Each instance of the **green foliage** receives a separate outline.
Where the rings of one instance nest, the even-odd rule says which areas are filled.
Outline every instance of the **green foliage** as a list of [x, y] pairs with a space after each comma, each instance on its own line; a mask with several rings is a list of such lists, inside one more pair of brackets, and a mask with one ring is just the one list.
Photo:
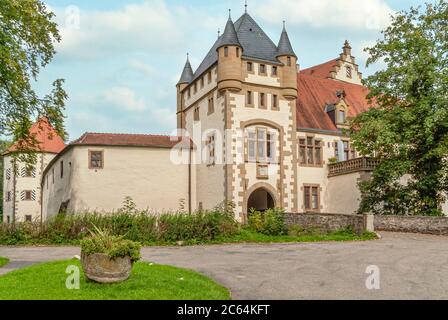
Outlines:
[[41, 0], [1, 0], [0, 5], [0, 109], [0, 133], [7, 135], [11, 135], [14, 141], [21, 140], [25, 142], [18, 147], [23, 153], [18, 157], [28, 163], [33, 161], [33, 153], [28, 151], [35, 151], [36, 140], [28, 135], [29, 129], [37, 116], [46, 116], [61, 136], [65, 138], [65, 132], [63, 124], [63, 113], [65, 102], [67, 98], [66, 92], [62, 89], [63, 79], [54, 80], [52, 91], [43, 97], [39, 97], [33, 88], [32, 83], [37, 80], [40, 70], [50, 63], [55, 54], [54, 43], [61, 41], [56, 22], [52, 21], [54, 15]]
[[9, 263], [9, 259], [2, 257], [0, 257], [0, 268], [4, 266]]
[[89, 255], [91, 254], [100, 253], [107, 254], [110, 259], [129, 256], [133, 262], [140, 260], [141, 256], [140, 254], [141, 246], [138, 242], [128, 240], [124, 240], [122, 236], [114, 236], [107, 230], [102, 230], [95, 226], [94, 225], [95, 231], [90, 231], [90, 237], [86, 238], [81, 241], [81, 247], [82, 253]]
[[60, 215], [42, 224], [36, 222], [30, 223], [0, 224], [0, 244], [10, 245], [25, 244], [79, 244], [82, 239], [89, 235], [89, 229], [94, 225], [100, 229], [109, 231], [110, 235], [123, 237], [123, 239], [134, 241], [144, 244], [151, 245], [156, 243], [161, 244], [174, 244], [178, 241], [184, 241], [190, 243], [197, 243], [212, 240], [219, 235], [230, 236], [239, 232], [239, 225], [235, 220], [232, 213], [218, 208], [214, 210], [190, 214], [182, 213], [153, 215], [148, 212], [127, 213], [121, 210], [111, 214], [86, 213], [79, 215]]
[[[138, 262], [134, 264], [131, 276], [127, 281], [113, 284], [101, 284], [87, 280], [78, 260], [67, 260], [40, 264], [14, 271], [0, 277], [0, 300], [147, 300], [230, 300], [230, 291], [206, 277], [193, 271], [167, 266], [152, 264], [145, 262]], [[65, 284], [68, 276], [66, 270], [68, 266], [77, 266], [80, 270], [80, 290], [67, 290]]]
[[378, 41], [374, 47], [365, 50], [370, 54], [367, 65], [383, 61], [387, 67], [364, 80], [370, 91], [369, 98], [376, 107], [360, 115], [351, 121], [350, 134], [357, 150], [364, 156], [374, 156], [380, 159], [381, 163], [374, 172], [371, 180], [360, 184], [362, 199], [359, 211], [381, 214], [441, 215], [441, 204], [445, 201], [448, 190], [448, 50], [448, 2], [439, 0], [435, 5], [426, 4], [426, 11], [419, 8], [412, 8], [407, 12], [401, 12], [394, 16], [391, 24], [383, 33], [383, 39]]
[[275, 236], [282, 235], [286, 233], [285, 219], [285, 214], [284, 210], [280, 209], [269, 209], [264, 212], [257, 211], [252, 208], [248, 216], [248, 225], [251, 230], [267, 235]]

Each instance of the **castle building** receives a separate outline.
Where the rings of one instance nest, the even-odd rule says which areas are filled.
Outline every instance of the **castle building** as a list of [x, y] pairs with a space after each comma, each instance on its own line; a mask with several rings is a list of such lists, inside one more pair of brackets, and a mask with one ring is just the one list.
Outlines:
[[[46, 153], [35, 179], [41, 179], [33, 188], [16, 186], [16, 196], [29, 189], [39, 197], [40, 206], [30, 208], [20, 205], [14, 209], [16, 218], [25, 218], [32, 213], [45, 219], [55, 216], [60, 212], [81, 213], [90, 211], [111, 212], [121, 207], [124, 198], [131, 197], [139, 208], [157, 212], [182, 210], [190, 212], [203, 209], [211, 209], [224, 201], [234, 203], [236, 219], [244, 222], [251, 208], [262, 210], [277, 207], [293, 212], [355, 213], [358, 208], [360, 197], [358, 182], [369, 178], [377, 160], [359, 157], [348, 136], [343, 133], [348, 119], [368, 110], [367, 89], [362, 86], [362, 77], [347, 41], [338, 57], [320, 65], [301, 70], [298, 64], [299, 58], [291, 43], [284, 24], [276, 45], [247, 12], [234, 23], [229, 15], [224, 31], [213, 45], [198, 68], [194, 71], [188, 58], [177, 86], [177, 121], [178, 135], [174, 137], [163, 136], [87, 133], [67, 146], [57, 143], [58, 148]], [[5, 221], [11, 220], [11, 204], [5, 200]], [[12, 185], [7, 178], [4, 192], [11, 192]], [[9, 158], [5, 157], [5, 170], [10, 169]]]

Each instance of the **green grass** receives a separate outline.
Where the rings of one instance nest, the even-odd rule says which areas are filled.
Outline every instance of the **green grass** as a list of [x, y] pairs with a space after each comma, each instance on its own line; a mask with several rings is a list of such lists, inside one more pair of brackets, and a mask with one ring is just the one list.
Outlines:
[[0, 257], [0, 268], [4, 266], [9, 263], [9, 259], [2, 257]]
[[131, 277], [125, 282], [114, 284], [99, 284], [86, 280], [81, 267], [80, 290], [70, 290], [66, 288], [66, 280], [68, 276], [65, 271], [68, 266], [73, 265], [80, 267], [79, 260], [69, 260], [40, 264], [12, 272], [0, 277], [0, 300], [226, 300], [230, 299], [229, 291], [208, 278], [193, 271], [167, 266], [156, 265], [145, 262], [139, 262], [134, 265]]
[[242, 229], [239, 234], [231, 237], [218, 237], [214, 243], [282, 243], [305, 242], [313, 242], [336, 241], [364, 241], [376, 239], [378, 237], [373, 233], [365, 233], [361, 235], [358, 235], [351, 231], [346, 230], [334, 232], [327, 234], [312, 233], [295, 236], [288, 235], [274, 236], [266, 235], [252, 231], [248, 229]]

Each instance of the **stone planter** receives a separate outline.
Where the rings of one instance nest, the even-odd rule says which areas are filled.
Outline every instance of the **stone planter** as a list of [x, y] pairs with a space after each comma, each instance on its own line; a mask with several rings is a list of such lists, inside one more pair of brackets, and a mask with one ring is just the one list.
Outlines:
[[132, 268], [132, 262], [130, 257], [121, 257], [113, 259], [110, 259], [107, 254], [94, 254], [88, 255], [83, 253], [81, 259], [82, 266], [85, 274], [87, 278], [93, 281], [100, 283], [112, 283], [121, 282], [127, 280], [130, 276]]

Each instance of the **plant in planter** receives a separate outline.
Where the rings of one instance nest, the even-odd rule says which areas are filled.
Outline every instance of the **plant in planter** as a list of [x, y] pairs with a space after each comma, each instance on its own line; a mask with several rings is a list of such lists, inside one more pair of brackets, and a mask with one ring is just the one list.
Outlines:
[[84, 272], [87, 278], [96, 282], [103, 283], [112, 283], [124, 281], [128, 279], [131, 273], [133, 263], [140, 259], [140, 253], [141, 245], [136, 242], [125, 240], [121, 237], [113, 236], [106, 230], [101, 230], [94, 225], [95, 231], [89, 231], [91, 236], [81, 241], [81, 261]]

